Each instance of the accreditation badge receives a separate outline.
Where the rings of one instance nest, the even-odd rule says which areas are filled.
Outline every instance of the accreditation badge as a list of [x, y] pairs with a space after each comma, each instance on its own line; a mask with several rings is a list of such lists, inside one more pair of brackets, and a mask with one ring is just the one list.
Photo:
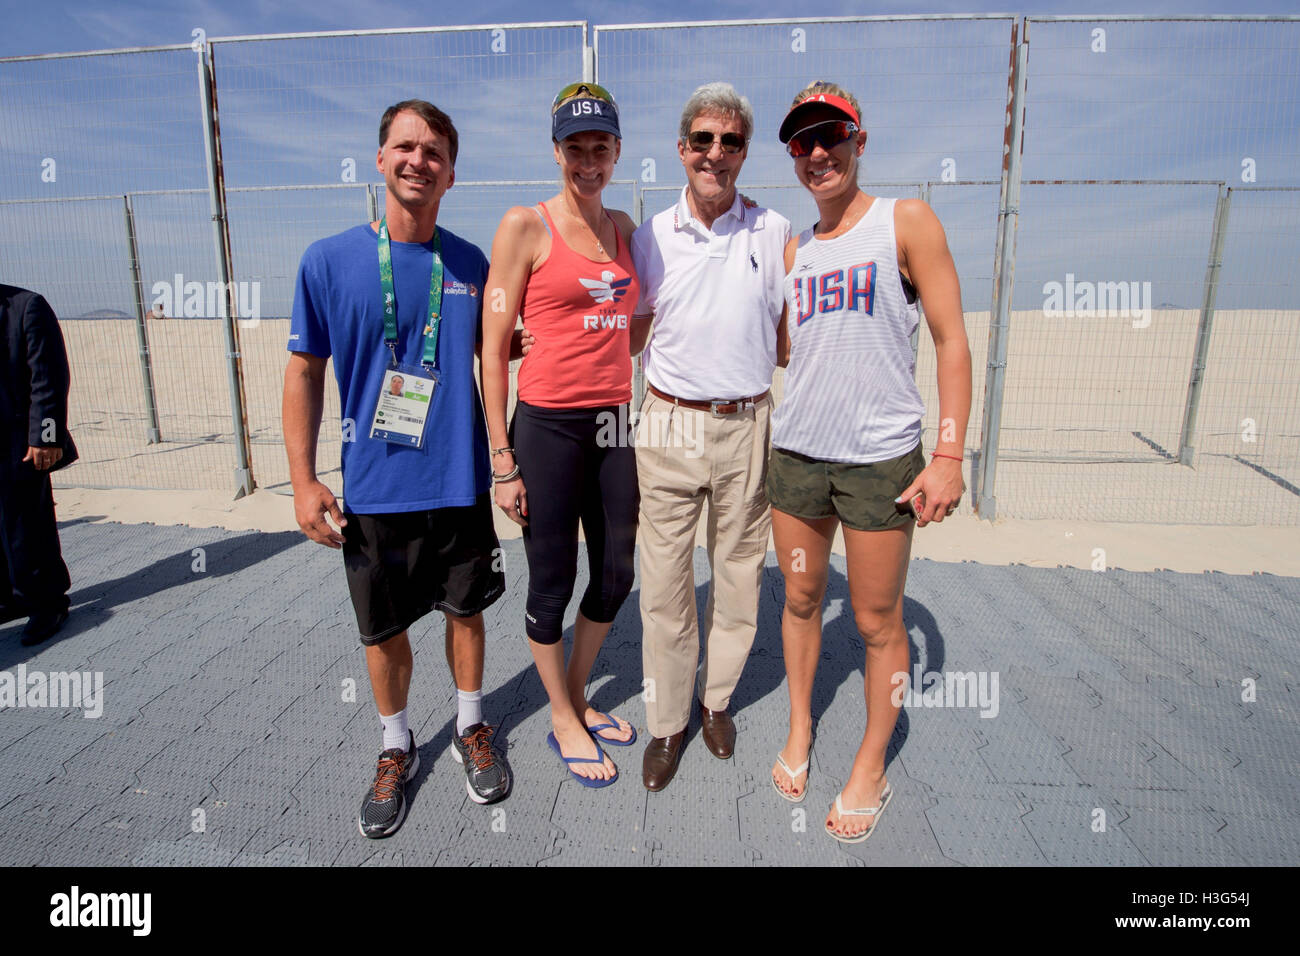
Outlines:
[[439, 380], [436, 369], [400, 365], [386, 369], [370, 431], [371, 438], [399, 445], [422, 448], [434, 396]]

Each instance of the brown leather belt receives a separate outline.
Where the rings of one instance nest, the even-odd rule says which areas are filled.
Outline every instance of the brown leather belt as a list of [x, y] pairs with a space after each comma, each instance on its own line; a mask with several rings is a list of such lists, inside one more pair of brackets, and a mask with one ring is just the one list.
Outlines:
[[715, 417], [732, 414], [748, 409], [754, 408], [756, 404], [767, 397], [770, 390], [766, 390], [761, 394], [740, 399], [706, 401], [681, 399], [663, 392], [647, 382], [647, 389], [658, 398], [688, 409], [704, 411], [708, 411]]

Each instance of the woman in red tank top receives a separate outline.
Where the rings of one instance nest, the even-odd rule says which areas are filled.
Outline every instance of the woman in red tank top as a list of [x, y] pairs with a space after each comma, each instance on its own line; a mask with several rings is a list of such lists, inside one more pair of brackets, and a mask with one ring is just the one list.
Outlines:
[[[596, 788], [613, 782], [618, 772], [600, 745], [627, 746], [636, 739], [628, 721], [595, 709], [585, 697], [586, 682], [608, 629], [632, 586], [638, 499], [635, 452], [625, 433], [631, 396], [630, 321], [640, 294], [628, 243], [635, 226], [627, 213], [605, 210], [601, 193], [613, 174], [621, 146], [616, 103], [606, 90], [592, 83], [575, 83], [561, 90], [552, 107], [554, 155], [561, 172], [561, 192], [536, 207], [514, 207], [507, 212], [495, 236], [484, 298], [482, 388], [491, 446], [496, 503], [522, 530], [530, 572], [525, 627], [537, 668], [550, 700], [553, 732], [546, 741], [582, 785]], [[562, 644], [563, 618], [577, 578], [578, 524], [582, 522], [591, 577], [574, 626], [573, 651], [566, 669]], [[519, 370], [515, 417], [507, 428], [509, 343], [518, 315], [537, 340]]]

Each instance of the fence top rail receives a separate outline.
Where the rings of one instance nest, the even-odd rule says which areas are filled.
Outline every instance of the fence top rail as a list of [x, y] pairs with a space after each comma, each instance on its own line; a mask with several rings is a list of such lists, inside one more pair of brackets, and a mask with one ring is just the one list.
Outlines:
[[[805, 189], [801, 183], [793, 182], [782, 183], [747, 183], [742, 186], [737, 186], [738, 191], [743, 192], [747, 189]], [[916, 187], [927, 184], [923, 181], [871, 181], [858, 184], [864, 187]], [[647, 185], [641, 187], [641, 192], [669, 191], [679, 192], [686, 183], [683, 182], [677, 185]], [[986, 184], [982, 181], [964, 181], [956, 183], [947, 183], [944, 185]], [[988, 181], [994, 184], [999, 181]]]
[[[98, 195], [85, 195], [58, 197], [40, 197], [0, 200], [0, 206], [8, 205], [90, 201], [120, 200], [128, 196], [208, 194], [209, 188], [175, 188], [173, 189], [133, 190], [125, 193]], [[339, 189], [364, 189], [370, 186], [383, 186], [383, 183], [358, 183], [339, 183], [226, 187], [225, 192], [258, 192]], [[542, 180], [514, 180], [464, 181], [456, 184], [461, 187], [545, 186], [555, 186], [555, 179]], [[633, 179], [612, 179], [606, 185], [634, 185], [637, 181]]]
[[1224, 181], [1218, 180], [1178, 179], [1021, 179], [1022, 185], [1139, 185], [1143, 186], [1158, 185], [1172, 185], [1185, 186], [1189, 185], [1224, 186]]
[[[126, 193], [118, 194], [61, 197], [41, 197], [33, 198], [0, 200], [0, 206], [23, 204], [37, 204], [67, 202], [90, 201], [120, 201], [126, 198]], [[206, 192], [206, 190], [176, 190], [176, 192]], [[152, 192], [169, 192], [164, 190]], [[135, 193], [131, 195], [139, 195], [144, 193]]]
[[[1022, 185], [1123, 185], [1146, 186], [1213, 186], [1222, 187], [1227, 184], [1221, 180], [1183, 179], [1022, 179]], [[972, 180], [876, 181], [860, 183], [862, 187], [888, 187], [892, 188], [925, 186], [933, 187], [991, 186], [1000, 185], [1001, 180], [985, 179]], [[801, 183], [747, 183], [738, 187], [742, 193], [746, 189], [804, 189]], [[643, 193], [662, 191], [680, 191], [682, 184], [676, 185], [649, 185], [640, 187]], [[1300, 190], [1300, 186], [1242, 186], [1233, 189]]]
[[[1222, 180], [1172, 179], [1024, 179], [1021, 185], [1122, 185], [1145, 186], [1226, 186]], [[206, 194], [207, 188], [175, 188], [171, 189], [137, 190], [114, 194], [54, 197], [37, 197], [0, 200], [0, 206], [6, 205], [90, 201], [119, 200], [127, 196]], [[226, 187], [226, 192], [258, 192], [339, 189], [362, 189], [384, 183], [351, 183], [301, 184]], [[861, 186], [894, 188], [927, 186], [936, 187], [987, 186], [1000, 185], [1000, 180], [979, 179], [943, 181], [894, 181], [864, 182]], [[555, 180], [534, 179], [530, 180], [504, 180], [462, 181], [456, 185], [463, 187], [552, 186]], [[1232, 191], [1300, 191], [1300, 186], [1243, 185], [1226, 187]], [[800, 183], [748, 183], [740, 189], [802, 189]], [[684, 184], [672, 185], [641, 185], [640, 193], [679, 192]], [[636, 179], [611, 179], [607, 185], [621, 186], [638, 184]]]
[[[685, 21], [651, 23], [591, 25], [585, 20], [485, 24], [280, 33], [215, 37], [207, 38], [208, 44], [336, 37], [482, 31], [494, 29], [519, 30], [524, 29], [581, 28], [585, 36], [589, 30], [596, 33], [621, 31], [701, 27], [750, 26], [813, 23], [1016, 20], [1019, 15], [1010, 13], [976, 13], [972, 14], [913, 14]], [[1245, 14], [1155, 15], [1129, 14], [1091, 15], [1027, 15], [1025, 21], [1054, 22], [1300, 22], [1300, 15]], [[192, 41], [187, 43], [34, 54], [0, 57], [0, 63], [7, 63], [194, 49]]]
[[677, 28], [735, 26], [752, 26], [797, 24], [913, 21], [940, 21], [1015, 20], [1017, 15], [1008, 13], [975, 13], [971, 14], [915, 14], [840, 16], [785, 18], [764, 18], [725, 20], [676, 21], [627, 24], [596, 25], [593, 29], [596, 33], [621, 31]]
[[1099, 14], [1095, 15], [1026, 15], [1026, 21], [1057, 22], [1099, 22], [1103, 21], [1152, 22], [1300, 22], [1300, 15], [1242, 14], [1192, 14], [1184, 15]]
[[63, 59], [84, 57], [189, 50], [194, 51], [191, 42], [165, 45], [133, 47], [72, 52], [62, 52], [0, 57], [0, 63]]
[[575, 28], [587, 29], [587, 20], [544, 21], [517, 23], [498, 23], [400, 28], [381, 28], [354, 30], [296, 32], [216, 37], [209, 38], [210, 43], [229, 43], [249, 41], [264, 41], [342, 37], [425, 34], [455, 32], [478, 32], [496, 29], [517, 30], [530, 29]]
[[[243, 41], [324, 38], [330, 37], [482, 31], [500, 28], [510, 30], [552, 28], [581, 28], [586, 33], [588, 26], [587, 21], [576, 20], [572, 21], [558, 21], [469, 25], [452, 25], [431, 27], [394, 28], [286, 33], [215, 37], [206, 38], [208, 43], [229, 43]], [[193, 41], [175, 44], [36, 54], [0, 57], [0, 63], [76, 58], [81, 57], [187, 50], [194, 51]]]

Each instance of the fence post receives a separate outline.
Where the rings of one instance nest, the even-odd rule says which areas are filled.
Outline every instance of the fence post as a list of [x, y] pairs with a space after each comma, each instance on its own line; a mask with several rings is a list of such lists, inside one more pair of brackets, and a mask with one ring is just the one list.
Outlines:
[[594, 36], [589, 43], [589, 26], [584, 20], [583, 29], [583, 52], [582, 77], [584, 82], [593, 83], [598, 82], [596, 49], [594, 45]]
[[231, 278], [230, 253], [215, 85], [212, 63], [212, 46], [208, 42], [199, 54], [198, 65], [210, 207], [216, 266], [219, 280], [224, 291], [225, 313], [223, 320], [227, 353], [227, 366], [236, 459], [235, 479], [236, 483], [235, 500], [251, 493], [254, 489], [244, 396], [242, 369], [237, 326], [238, 306]]
[[1193, 463], [1195, 451], [1193, 442], [1216, 302], [1218, 280], [1222, 262], [1222, 255], [1232, 189], [1221, 183], [1218, 190], [1210, 251], [1204, 285], [1203, 300], [1192, 367], [1190, 375], [1179, 449], [1179, 463], [1190, 467]]
[[[631, 410], [633, 415], [640, 409], [644, 399], [645, 391], [645, 380], [642, 359], [644, 354], [644, 350], [633, 358], [633, 402]], [[644, 223], [644, 193], [640, 188], [639, 182], [634, 179], [633, 186], [634, 199], [633, 206], [633, 214], [637, 225]]]
[[123, 195], [127, 239], [132, 276], [132, 283], [136, 307], [136, 329], [145, 402], [148, 417], [147, 444], [161, 443], [155, 388], [148, 339], [144, 296], [132, 204], [129, 195]]
[[[1015, 245], [1019, 214], [1024, 126], [1024, 104], [1028, 47], [1026, 18], [1012, 25], [1008, 96], [999, 210], [999, 226], [996, 243], [985, 393], [977, 474], [971, 477], [976, 490], [975, 509], [979, 516], [992, 521], [996, 516], [995, 479], [998, 453], [1015, 262]], [[1017, 43], [1017, 26], [1023, 26], [1023, 34]]]
[[[913, 375], [915, 380], [919, 348], [919, 338], [920, 322], [910, 338], [912, 357]], [[919, 197], [927, 206], [931, 205], [931, 183], [927, 181], [918, 186]], [[924, 309], [918, 298], [917, 304], [920, 321], [924, 322]]]

